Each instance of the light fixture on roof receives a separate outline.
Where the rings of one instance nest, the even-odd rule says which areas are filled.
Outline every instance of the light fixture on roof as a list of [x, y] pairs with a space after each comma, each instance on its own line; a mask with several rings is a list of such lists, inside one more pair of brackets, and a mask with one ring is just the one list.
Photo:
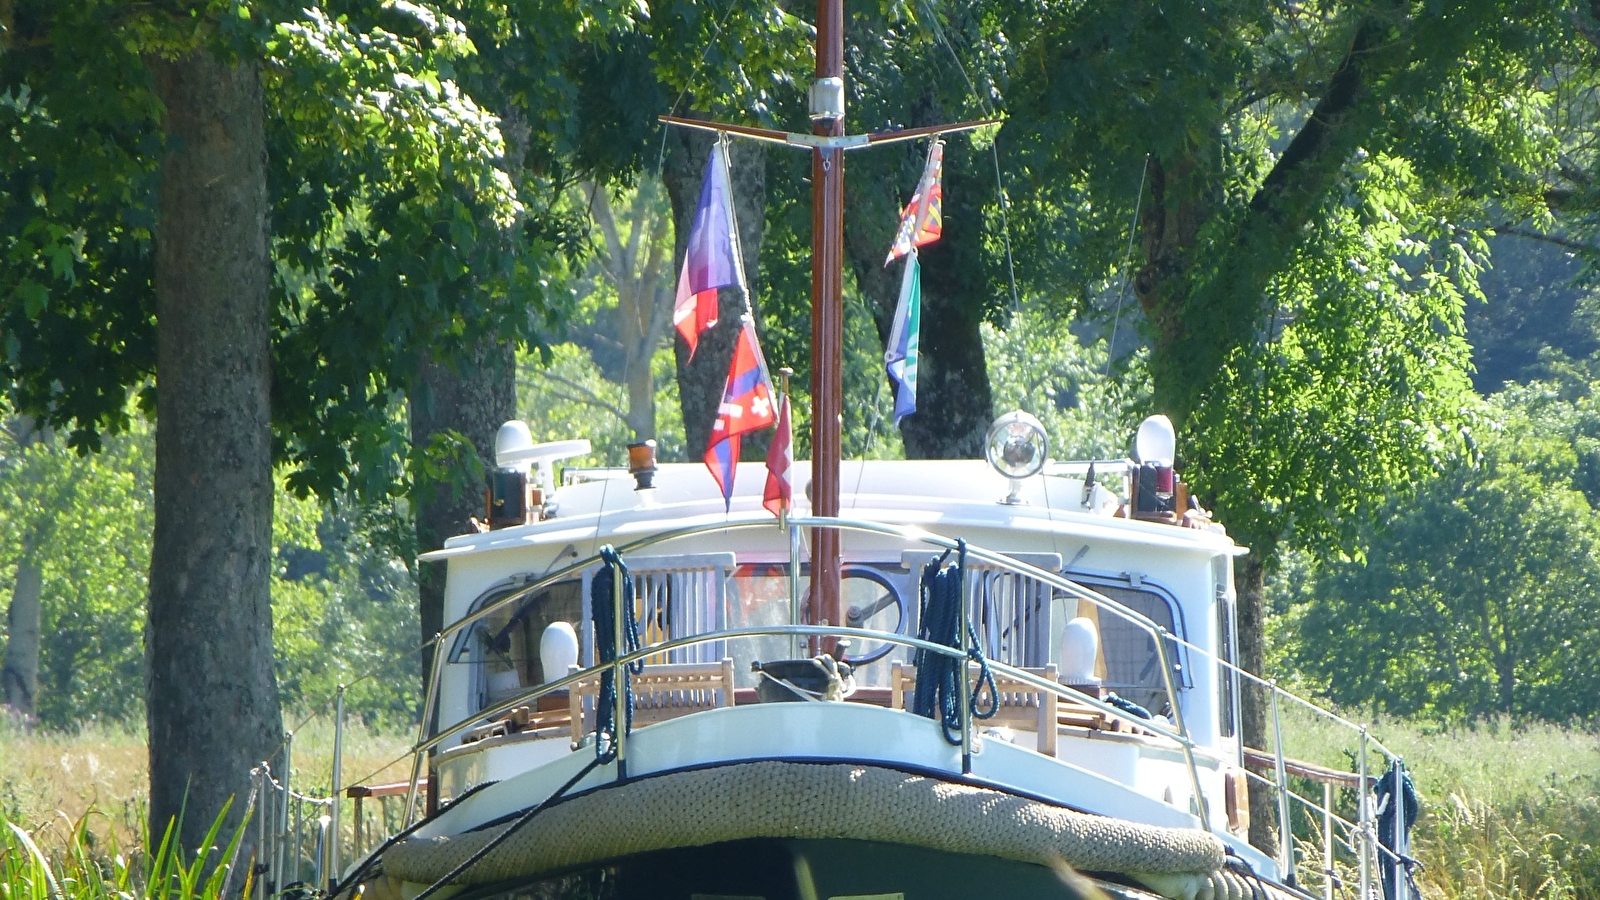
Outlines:
[[1135, 451], [1140, 463], [1153, 463], [1170, 467], [1174, 464], [1175, 456], [1176, 436], [1174, 427], [1170, 419], [1164, 415], [1157, 414], [1147, 417], [1140, 425], [1136, 436]]
[[1174, 426], [1168, 417], [1158, 414], [1146, 418], [1139, 427], [1135, 442], [1135, 452], [1141, 465], [1134, 474], [1133, 511], [1136, 516], [1155, 517], [1169, 517], [1182, 514], [1175, 507], [1175, 477], [1174, 468], [1176, 437]]
[[986, 457], [991, 466], [1000, 474], [1010, 480], [1010, 493], [1001, 502], [1008, 505], [1017, 505], [1023, 502], [1020, 495], [1022, 481], [1042, 471], [1048, 456], [1048, 439], [1042, 423], [1031, 414], [1018, 410], [999, 417], [992, 425], [986, 437]]

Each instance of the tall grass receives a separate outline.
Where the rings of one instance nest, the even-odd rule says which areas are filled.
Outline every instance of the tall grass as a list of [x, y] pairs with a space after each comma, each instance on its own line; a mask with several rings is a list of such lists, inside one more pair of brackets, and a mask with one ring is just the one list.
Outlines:
[[[1405, 758], [1425, 804], [1414, 834], [1415, 853], [1425, 866], [1417, 878], [1427, 900], [1568, 900], [1600, 897], [1600, 736], [1588, 731], [1545, 725], [1515, 727], [1496, 722], [1469, 729], [1439, 731], [1400, 721], [1379, 721], [1371, 733]], [[136, 732], [90, 728], [71, 735], [27, 732], [0, 727], [0, 899], [18, 900], [216, 900], [221, 887], [216, 855], [186, 859], [165, 841], [152, 846], [144, 834], [144, 737]], [[1291, 756], [1348, 771], [1357, 746], [1346, 732], [1286, 707], [1286, 746]], [[376, 783], [404, 778], [406, 767], [382, 768], [404, 752], [408, 736], [377, 733], [357, 725], [346, 732], [346, 780]], [[296, 785], [326, 787], [332, 728], [314, 722], [298, 729], [295, 743]], [[1370, 762], [1374, 774], [1382, 769], [1375, 755]]]
[[[87, 830], [86, 841], [114, 842], [123, 847], [142, 846], [148, 797], [147, 748], [143, 731], [128, 727], [91, 725], [69, 733], [24, 728], [4, 716], [0, 720], [0, 817], [26, 825], [47, 853], [70, 843], [81, 826]], [[403, 758], [414, 735], [373, 730], [356, 721], [345, 728], [344, 783], [399, 781], [409, 776], [408, 758]], [[323, 794], [331, 783], [333, 726], [325, 717], [290, 719], [295, 730], [293, 779], [295, 786]]]
[[[1405, 760], [1424, 805], [1414, 832], [1414, 855], [1424, 864], [1417, 880], [1428, 900], [1571, 900], [1600, 897], [1600, 736], [1587, 730], [1543, 724], [1517, 726], [1495, 721], [1469, 728], [1439, 730], [1397, 720], [1380, 720], [1370, 732]], [[1285, 743], [1289, 755], [1349, 772], [1356, 758], [1356, 741], [1344, 730], [1286, 706]], [[1369, 761], [1373, 774], [1381, 773], [1383, 761], [1374, 755]]]

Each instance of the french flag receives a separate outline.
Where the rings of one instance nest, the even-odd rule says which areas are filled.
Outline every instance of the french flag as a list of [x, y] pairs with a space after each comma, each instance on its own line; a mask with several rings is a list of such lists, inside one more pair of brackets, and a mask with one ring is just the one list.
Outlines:
[[742, 321], [717, 419], [714, 423], [704, 460], [725, 498], [725, 508], [730, 507], [742, 434], [774, 424], [773, 393], [765, 362], [761, 355], [752, 318], [745, 316]]
[[726, 144], [719, 140], [713, 147], [705, 169], [700, 197], [693, 218], [675, 300], [673, 323], [686, 342], [692, 360], [701, 333], [717, 323], [719, 312], [718, 288], [738, 286], [744, 292], [746, 283], [737, 244], [737, 231], [734, 223]]

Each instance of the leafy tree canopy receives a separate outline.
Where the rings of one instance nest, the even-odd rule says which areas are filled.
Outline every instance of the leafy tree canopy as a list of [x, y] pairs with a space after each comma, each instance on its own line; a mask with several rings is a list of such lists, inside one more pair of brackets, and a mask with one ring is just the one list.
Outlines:
[[1459, 454], [1410, 493], [1384, 503], [1384, 529], [1370, 533], [1366, 559], [1333, 563], [1317, 580], [1308, 599], [1287, 611], [1288, 659], [1334, 700], [1403, 715], [1457, 722], [1501, 715], [1562, 721], [1592, 717], [1598, 682], [1593, 660], [1600, 644], [1591, 602], [1600, 588], [1600, 530], [1591, 501], [1574, 483], [1588, 478], [1579, 456], [1593, 456], [1593, 382], [1577, 394], [1567, 385], [1546, 381], [1506, 390], [1474, 411], [1475, 450]]
[[[12, 136], [0, 158], [0, 284], [0, 379], [12, 387], [18, 405], [70, 430], [70, 443], [84, 450], [100, 447], [100, 433], [128, 427], [127, 391], [141, 390], [144, 411], [153, 410], [154, 330], [151, 248], [161, 113], [144, 61], [200, 44], [261, 62], [265, 85], [275, 265], [273, 416], [278, 458], [293, 464], [295, 489], [333, 495], [347, 488], [384, 492], [404, 476], [405, 443], [395, 415], [426, 348], [446, 356], [489, 332], [532, 342], [555, 329], [563, 312], [540, 283], [540, 259], [558, 244], [538, 178], [511, 183], [501, 118], [488, 107], [514, 96], [542, 117], [562, 117], [574, 87], [549, 60], [628, 28], [638, 8], [622, 4], [413, 3], [300, 5], [276, 2], [144, 5], [24, 0], [8, 5], [0, 72], [0, 122]], [[507, 227], [520, 228], [518, 241], [498, 239]], [[520, 150], [535, 130], [519, 125]]]

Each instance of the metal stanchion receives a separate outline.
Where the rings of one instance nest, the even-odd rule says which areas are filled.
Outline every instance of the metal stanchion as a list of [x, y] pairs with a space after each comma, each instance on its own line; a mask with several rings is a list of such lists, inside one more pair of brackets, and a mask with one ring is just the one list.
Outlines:
[[345, 723], [345, 684], [340, 684], [337, 689], [335, 704], [335, 727], [331, 786], [329, 799], [331, 824], [328, 838], [325, 842], [326, 854], [326, 889], [330, 890], [340, 878], [341, 809], [342, 779], [342, 754]]
[[1275, 745], [1275, 770], [1280, 830], [1280, 864], [1286, 884], [1291, 887], [1296, 887], [1296, 877], [1293, 853], [1293, 837], [1283, 740], [1277, 684], [1274, 679], [1269, 685]]

